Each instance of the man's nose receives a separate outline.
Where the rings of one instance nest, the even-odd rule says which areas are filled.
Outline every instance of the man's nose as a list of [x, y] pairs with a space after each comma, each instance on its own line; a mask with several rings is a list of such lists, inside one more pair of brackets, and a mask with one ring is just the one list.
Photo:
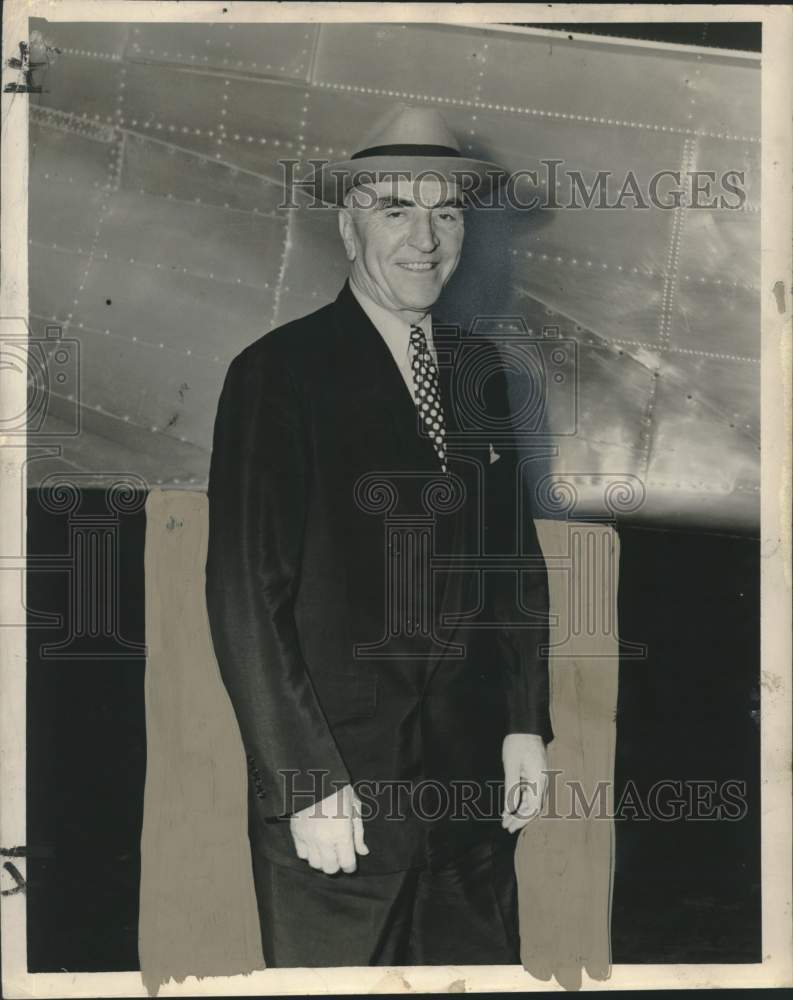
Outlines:
[[432, 218], [432, 212], [428, 212], [416, 213], [408, 240], [409, 244], [416, 249], [427, 253], [432, 252], [438, 245], [439, 241], [435, 233]]

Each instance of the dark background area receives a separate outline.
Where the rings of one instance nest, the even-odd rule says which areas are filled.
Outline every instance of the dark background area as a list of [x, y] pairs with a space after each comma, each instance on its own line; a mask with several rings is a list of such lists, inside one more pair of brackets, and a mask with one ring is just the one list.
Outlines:
[[598, 35], [687, 45], [760, 52], [762, 48], [762, 25], [758, 22], [725, 22], [715, 23], [690, 22], [686, 23], [622, 23], [552, 24], [525, 24], [521, 26], [569, 33]]
[[[648, 645], [649, 659], [621, 664], [615, 800], [629, 780], [645, 791], [658, 779], [743, 780], [747, 782], [749, 812], [741, 822], [618, 822], [611, 953], [615, 963], [756, 962], [761, 958], [759, 763], [759, 543], [757, 539], [653, 530], [621, 526], [620, 629], [623, 639]], [[28, 887], [28, 951], [30, 972], [138, 970], [137, 935], [140, 847], [145, 769], [144, 660], [42, 660], [40, 646], [64, 637], [58, 629], [38, 627], [31, 614], [28, 635]], [[667, 24], [555, 24], [553, 30], [761, 51], [760, 24]], [[121, 516], [119, 561], [124, 582], [120, 630], [128, 641], [145, 642], [143, 561], [145, 513]], [[32, 556], [67, 552], [67, 517], [42, 510], [37, 491], [30, 491], [28, 502], [28, 552]], [[28, 606], [31, 612], [65, 613], [68, 601], [65, 573], [40, 571], [28, 574]], [[104, 498], [98, 490], [85, 502], [104, 510]]]
[[[612, 950], [614, 963], [757, 962], [761, 956], [759, 765], [759, 540], [731, 536], [695, 534], [620, 526], [620, 636], [648, 646], [647, 660], [624, 660], [620, 670], [615, 802], [630, 780], [643, 796], [657, 780], [745, 780], [749, 809], [740, 822], [617, 821]], [[137, 928], [145, 757], [144, 660], [111, 661], [43, 660], [39, 647], [65, 637], [63, 630], [30, 626], [28, 646], [28, 844], [33, 854], [28, 863], [28, 944], [30, 972], [137, 970]], [[119, 631], [127, 640], [144, 641], [144, 512], [121, 517], [119, 555], [124, 597]], [[30, 557], [67, 551], [67, 516], [43, 510], [37, 490], [28, 492], [28, 545]], [[30, 611], [64, 613], [68, 600], [63, 572], [30, 572], [27, 603]], [[88, 491], [86, 509], [105, 510], [102, 491]]]
[[[32, 620], [33, 612], [55, 613], [68, 620], [68, 577], [63, 571], [29, 570], [27, 584], [28, 629], [27, 650], [27, 844], [30, 855], [27, 865], [28, 971], [120, 971], [137, 969], [138, 898], [146, 750], [144, 702], [144, 658], [117, 660], [62, 659], [43, 657], [41, 646], [66, 639], [68, 628], [36, 627]], [[145, 512], [120, 517], [118, 554], [122, 597], [118, 632], [128, 641], [145, 642], [144, 567]], [[41, 504], [39, 491], [28, 490], [28, 558], [59, 556], [69, 551], [68, 515], [52, 513]], [[80, 513], [108, 511], [103, 490], [85, 490]]]
[[664, 821], [628, 818], [616, 820], [616, 859], [612, 922], [612, 950], [614, 963], [717, 963], [761, 961], [760, 780], [760, 560], [758, 539], [620, 527], [619, 637], [647, 645], [647, 660], [622, 660], [620, 667], [615, 775], [615, 803], [628, 793], [630, 781], [645, 802], [652, 786], [659, 781], [683, 781], [744, 782], [747, 816], [737, 821]]

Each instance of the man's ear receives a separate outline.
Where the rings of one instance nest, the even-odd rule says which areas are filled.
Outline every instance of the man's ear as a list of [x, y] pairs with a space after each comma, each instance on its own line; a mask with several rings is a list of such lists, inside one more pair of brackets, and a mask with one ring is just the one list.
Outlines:
[[356, 256], [356, 249], [354, 235], [354, 226], [350, 210], [346, 208], [340, 208], [338, 217], [339, 231], [343, 241], [348, 260], [353, 261]]

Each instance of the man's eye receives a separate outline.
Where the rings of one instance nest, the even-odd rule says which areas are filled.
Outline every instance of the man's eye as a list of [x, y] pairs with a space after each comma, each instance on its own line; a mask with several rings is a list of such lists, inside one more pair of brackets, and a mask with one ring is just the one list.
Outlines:
[[445, 221], [455, 221], [458, 219], [458, 215], [453, 212], [444, 212], [439, 214], [439, 217]]
[[404, 212], [400, 210], [391, 210], [387, 212], [387, 218], [399, 218], [403, 216]]

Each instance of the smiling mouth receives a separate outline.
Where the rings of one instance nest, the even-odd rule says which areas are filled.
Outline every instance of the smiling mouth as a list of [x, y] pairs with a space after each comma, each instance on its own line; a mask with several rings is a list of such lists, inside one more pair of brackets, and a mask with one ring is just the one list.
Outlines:
[[417, 273], [427, 272], [432, 270], [437, 267], [437, 262], [398, 262], [398, 266], [399, 266], [406, 270]]

